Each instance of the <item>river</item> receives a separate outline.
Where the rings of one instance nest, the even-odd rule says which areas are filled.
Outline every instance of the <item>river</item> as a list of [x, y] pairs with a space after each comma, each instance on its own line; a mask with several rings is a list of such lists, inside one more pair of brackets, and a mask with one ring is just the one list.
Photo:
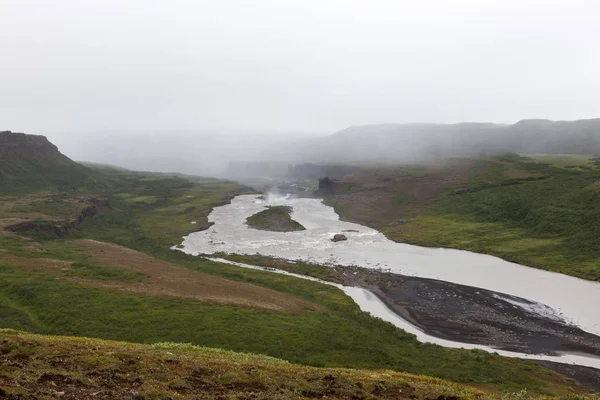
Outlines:
[[[590, 333], [600, 336], [600, 313], [596, 306], [600, 301], [600, 283], [593, 282], [511, 263], [492, 256], [451, 249], [427, 248], [390, 241], [378, 231], [358, 224], [341, 221], [332, 208], [323, 204], [319, 199], [293, 198], [286, 196], [270, 196], [263, 200], [254, 195], [244, 195], [234, 198], [230, 204], [215, 208], [209, 216], [209, 221], [216, 223], [208, 230], [194, 233], [184, 238], [182, 251], [195, 255], [222, 252], [242, 254], [257, 254], [293, 260], [302, 260], [321, 264], [352, 265], [368, 268], [388, 270], [395, 273], [441, 280], [490, 290], [524, 298], [539, 304], [537, 313], [554, 314]], [[354, 299], [361, 308], [410, 332], [415, 333], [420, 341], [432, 342], [448, 347], [480, 348], [506, 355], [572, 363], [600, 368], [600, 359], [571, 354], [560, 357], [538, 355], [534, 356], [496, 350], [484, 346], [467, 344], [438, 339], [420, 331], [396, 315], [374, 296], [364, 289], [343, 287], [344, 291]], [[268, 205], [286, 205], [293, 208], [292, 217], [305, 227], [305, 231], [281, 233], [251, 229], [244, 223], [247, 217], [261, 211]], [[334, 234], [344, 232], [349, 240], [335, 243], [330, 240]]]

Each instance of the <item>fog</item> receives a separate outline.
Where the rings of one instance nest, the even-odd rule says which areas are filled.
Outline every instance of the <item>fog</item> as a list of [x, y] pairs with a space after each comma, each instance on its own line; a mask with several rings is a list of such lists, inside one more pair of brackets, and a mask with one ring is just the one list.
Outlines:
[[[112, 163], [135, 169], [166, 170], [214, 175], [225, 169], [230, 160], [329, 161], [330, 152], [312, 152], [324, 147], [308, 138], [323, 137], [351, 126], [398, 123], [454, 123], [472, 121], [512, 124], [524, 118], [571, 120], [600, 116], [600, 23], [600, 3], [594, 0], [426, 0], [422, 1], [378, 0], [227, 0], [213, 1], [103, 0], [1, 0], [2, 34], [0, 38], [0, 129], [46, 135], [73, 159]], [[404, 133], [402, 151], [392, 151], [385, 140], [376, 145], [383, 150], [356, 156], [370, 159], [391, 154], [414, 155], [412, 133]], [[447, 146], [447, 138], [436, 145]]]
[[63, 153], [76, 160], [115, 165], [134, 170], [165, 172], [176, 172], [194, 175], [202, 175], [220, 177], [227, 176], [230, 161], [254, 162], [259, 161], [279, 162], [284, 167], [286, 163], [304, 159], [300, 153], [297, 158], [294, 149], [295, 143], [303, 143], [307, 138], [320, 137], [321, 133], [296, 131], [278, 131], [182, 130], [160, 130], [148, 129], [144, 130], [87, 132], [83, 134], [69, 133], [52, 133], [46, 135]]

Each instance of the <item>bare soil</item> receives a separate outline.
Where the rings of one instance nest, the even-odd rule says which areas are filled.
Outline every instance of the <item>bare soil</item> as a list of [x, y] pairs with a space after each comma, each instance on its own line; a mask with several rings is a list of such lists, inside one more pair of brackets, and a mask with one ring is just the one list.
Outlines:
[[168, 263], [142, 253], [120, 246], [108, 243], [91, 240], [78, 240], [73, 243], [86, 247], [90, 252], [90, 262], [98, 265], [122, 268], [128, 271], [142, 273], [147, 277], [140, 282], [99, 281], [87, 282], [96, 287], [113, 288], [125, 291], [153, 296], [172, 296], [197, 299], [279, 311], [300, 312], [307, 308], [320, 309], [321, 307], [306, 300], [259, 286], [231, 280], [191, 270], [187, 268]]

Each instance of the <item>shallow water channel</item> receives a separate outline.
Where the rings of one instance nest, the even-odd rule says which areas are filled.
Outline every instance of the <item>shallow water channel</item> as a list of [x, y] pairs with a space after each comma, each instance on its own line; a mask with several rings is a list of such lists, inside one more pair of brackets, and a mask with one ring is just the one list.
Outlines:
[[[592, 334], [600, 335], [600, 311], [596, 306], [600, 301], [600, 284], [512, 263], [490, 256], [460, 250], [427, 248], [393, 242], [376, 230], [357, 224], [341, 221], [332, 208], [323, 204], [319, 199], [295, 199], [288, 196], [260, 199], [253, 194], [235, 197], [230, 204], [215, 208], [208, 219], [215, 223], [209, 230], [193, 233], [184, 238], [182, 251], [195, 255], [222, 252], [242, 254], [257, 254], [293, 260], [303, 260], [320, 264], [351, 265], [375, 269], [381, 269], [405, 275], [436, 279], [490, 290], [524, 298], [540, 304], [531, 310], [531, 305], [517, 304], [537, 313], [561, 318]], [[449, 341], [429, 335], [410, 324], [392, 311], [373, 294], [364, 289], [323, 282], [340, 288], [364, 310], [416, 335], [418, 340], [456, 348], [476, 348], [508, 356], [569, 363], [600, 368], [600, 359], [576, 354], [565, 354], [561, 356], [534, 355], [498, 350], [486, 346]], [[307, 229], [303, 231], [282, 233], [251, 229], [244, 223], [247, 217], [263, 210], [267, 205], [287, 205], [293, 208], [292, 217]], [[349, 240], [335, 243], [330, 240], [334, 234], [344, 232]], [[261, 268], [235, 263], [242, 267]], [[272, 271], [289, 274], [283, 271]]]

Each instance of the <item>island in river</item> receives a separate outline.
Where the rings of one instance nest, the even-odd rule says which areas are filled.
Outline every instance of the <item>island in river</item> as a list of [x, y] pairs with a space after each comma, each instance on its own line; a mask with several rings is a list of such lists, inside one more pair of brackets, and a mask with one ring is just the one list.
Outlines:
[[293, 219], [291, 217], [292, 208], [289, 206], [283, 206], [269, 206], [264, 210], [257, 213], [251, 216], [246, 219], [247, 225], [252, 228], [260, 230], [264, 230], [276, 232], [288, 232], [305, 230], [305, 227]]

